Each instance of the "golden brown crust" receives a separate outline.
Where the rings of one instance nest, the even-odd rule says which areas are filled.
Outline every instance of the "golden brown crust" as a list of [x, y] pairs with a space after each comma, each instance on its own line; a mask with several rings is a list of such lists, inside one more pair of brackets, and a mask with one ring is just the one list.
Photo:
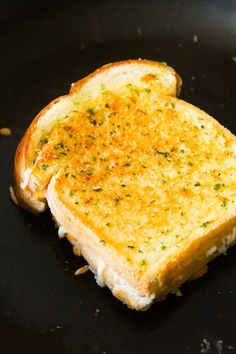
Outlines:
[[[173, 292], [179, 288], [185, 281], [194, 279], [203, 274], [207, 269], [205, 265], [220, 254], [225, 252], [226, 249], [234, 245], [236, 241], [236, 237], [229, 238], [230, 242], [225, 243], [225, 239], [232, 231], [236, 224], [236, 217], [232, 217], [226, 224], [219, 226], [219, 228], [208, 234], [204, 235], [204, 237], [195, 239], [189, 246], [181, 250], [170, 258], [168, 262], [164, 263], [162, 269], [160, 269], [158, 276], [158, 282], [152, 285], [158, 287], [153, 291], [161, 298], [165, 297], [169, 292]], [[212, 254], [208, 252], [214, 247], [215, 250]]]
[[[127, 277], [123, 279], [125, 283], [129, 285], [128, 290], [126, 286], [117, 286], [117, 274], [113, 267], [115, 264], [104, 263], [103, 278], [104, 284], [109, 287], [113, 294], [115, 296], [129, 307], [129, 308], [142, 311], [147, 310], [154, 301], [162, 301], [168, 293], [175, 293], [184, 282], [188, 280], [193, 280], [203, 275], [207, 270], [207, 263], [221, 253], [219, 250], [226, 235], [232, 228], [232, 224], [231, 222], [226, 231], [222, 234], [219, 233], [217, 237], [208, 236], [210, 240], [201, 242], [197, 245], [193, 245], [181, 254], [177, 254], [174, 260], [164, 265], [159, 279], [153, 283], [152, 291], [140, 291], [140, 284], [127, 281]], [[82, 255], [89, 263], [94, 273], [98, 273], [99, 264], [104, 258], [104, 254], [98, 251], [94, 245], [84, 245], [82, 239], [81, 242]], [[213, 246], [217, 247], [218, 251], [217, 251], [209, 257], [207, 257], [207, 251]], [[123, 266], [123, 274], [127, 274], [125, 266]], [[236, 239], [229, 245], [232, 246], [236, 243]], [[68, 240], [74, 244], [78, 244], [74, 241]], [[198, 252], [198, 257], [196, 257], [196, 252]]]
[[[128, 274], [126, 271], [126, 281], [137, 288], [143, 294], [148, 294], [149, 282], [145, 275], [146, 274], [138, 274], [136, 269], [131, 265], [123, 255], [119, 253], [119, 257], [117, 257], [117, 250], [110, 247], [104, 250], [104, 247], [99, 236], [95, 234], [82, 223], [79, 218], [75, 217], [71, 209], [67, 207], [64, 201], [62, 201], [55, 188], [56, 177], [54, 176], [49, 184], [46, 197], [51, 211], [57, 221], [58, 219], [60, 222], [68, 232], [68, 234], [73, 235], [73, 238], [68, 237], [69, 241], [73, 244], [74, 238], [79, 242], [80, 243], [76, 245], [84, 256], [83, 249], [88, 248], [96, 254], [96, 259], [93, 260], [93, 263], [97, 264], [97, 260], [101, 258], [104, 262], [110, 266], [113, 264], [113, 267], [117, 274], [123, 276], [124, 270], [129, 269]], [[90, 257], [89, 259], [85, 257], [89, 263]]]
[[104, 65], [104, 66], [98, 69], [89, 75], [82, 79], [78, 81], [73, 85], [72, 86], [70, 90], [70, 94], [72, 94], [77, 91], [79, 87], [80, 87], [96, 76], [96, 75], [101, 74], [110, 69], [113, 68], [128, 64], [133, 64], [138, 63], [142, 64], [147, 64], [150, 66], [158, 66], [160, 67], [167, 66], [168, 68], [176, 78], [176, 95], [178, 96], [180, 93], [182, 84], [182, 80], [180, 76], [177, 74], [173, 68], [169, 66], [168, 67], [166, 63], [160, 63], [155, 61], [143, 59], [138, 59], [140, 60], [134, 59], [128, 59], [130, 60], [121, 61]]
[[[142, 277], [137, 277], [137, 273], [121, 254], [117, 255], [117, 250], [113, 251], [103, 247], [96, 236], [92, 234], [90, 230], [86, 231], [83, 224], [77, 219], [75, 219], [73, 214], [60, 199], [60, 196], [56, 195], [52, 181], [50, 184], [47, 197], [51, 211], [56, 218], [61, 221], [67, 230], [75, 236], [71, 239], [69, 236], [69, 241], [76, 247], [80, 249], [83, 256], [91, 266], [95, 274], [98, 273], [99, 263], [100, 261], [104, 262], [105, 266], [103, 273], [104, 282], [110, 289], [116, 297], [133, 309], [140, 310], [145, 310], [152, 304], [154, 300], [159, 301], [163, 299], [168, 293], [175, 292], [186, 280], [191, 280], [204, 274], [207, 263], [230, 247], [234, 245], [236, 241], [233, 237], [228, 244], [224, 244], [225, 237], [229, 235], [236, 223], [236, 217], [231, 218], [228, 222], [220, 226], [212, 232], [205, 234], [204, 237], [195, 239], [189, 246], [176, 252], [170, 256], [168, 261], [163, 263], [159, 269], [156, 276], [153, 280], [148, 273], [142, 274]], [[126, 287], [116, 287], [117, 279], [116, 274], [126, 283], [135, 290], [135, 294], [139, 293], [139, 298], [131, 292], [127, 291]], [[213, 247], [217, 248], [214, 252], [208, 255], [208, 251]], [[142, 301], [145, 297], [151, 299], [143, 305]]]
[[32, 137], [34, 132], [37, 128], [37, 124], [40, 118], [56, 104], [61, 100], [62, 100], [67, 96], [61, 96], [51, 102], [39, 112], [26, 131], [24, 135], [17, 148], [14, 160], [13, 188], [16, 198], [20, 206], [25, 209], [35, 214], [38, 214], [45, 210], [45, 203], [37, 200], [34, 196], [32, 192], [29, 187], [23, 188], [22, 189], [21, 185], [25, 171], [27, 170], [29, 161], [28, 161], [27, 157], [30, 147]]
[[[68, 94], [55, 99], [42, 109], [34, 119], [26, 131], [17, 149], [15, 156], [14, 164], [13, 187], [14, 193], [17, 199], [20, 206], [25, 209], [33, 213], [38, 214], [45, 210], [46, 206], [45, 200], [42, 202], [35, 198], [31, 190], [27, 187], [23, 189], [21, 188], [21, 184], [25, 171], [27, 170], [29, 161], [28, 156], [32, 139], [34, 133], [37, 129], [37, 123], [45, 114], [48, 111], [55, 105], [59, 102], [66, 98], [72, 96], [76, 92], [87, 82], [92, 78], [101, 73], [103, 73], [112, 68], [118, 67], [122, 65], [138, 63], [141, 64], [147, 64], [151, 66], [162, 66], [167, 64], [158, 63], [158, 62], [142, 59], [137, 60], [129, 59], [131, 60], [122, 61], [109, 64], [105, 65], [86, 77], [78, 81], [72, 85]], [[181, 89], [182, 81], [179, 75], [175, 72], [173, 68], [167, 66], [168, 70], [170, 70], [176, 78], [176, 94], [179, 94]]]
[[[56, 99], [43, 109], [34, 120], [25, 134], [17, 150], [15, 158], [15, 167], [13, 188], [17, 199], [21, 206], [35, 213], [39, 213], [44, 210], [47, 201], [52, 212], [56, 219], [67, 231], [67, 236], [77, 253], [81, 252], [90, 264], [94, 273], [99, 273], [100, 262], [103, 262], [105, 267], [102, 271], [104, 283], [112, 290], [113, 294], [132, 308], [139, 310], [148, 308], [156, 295], [157, 301], [163, 298], [170, 292], [175, 292], [182, 283], [202, 274], [208, 262], [224, 250], [235, 243], [235, 235], [225, 240], [226, 235], [236, 224], [235, 210], [224, 219], [221, 213], [219, 223], [214, 221], [213, 228], [209, 227], [209, 231], [201, 229], [199, 221], [191, 236], [191, 242], [187, 241], [181, 244], [182, 248], [170, 248], [161, 262], [157, 262], [145, 271], [140, 266], [147, 264], [145, 259], [143, 265], [136, 256], [133, 260], [126, 247], [135, 247], [126, 245], [125, 251], [122, 243], [109, 242], [105, 250], [101, 242], [100, 225], [93, 227], [85, 217], [78, 213], [75, 205], [68, 201], [62, 196], [61, 191], [68, 176], [64, 175], [56, 181], [60, 173], [60, 168], [57, 174], [52, 177], [46, 191], [46, 198], [41, 200], [35, 196], [33, 190], [26, 184], [23, 188], [24, 174], [31, 166], [30, 155], [32, 148], [31, 143], [34, 138], [34, 133], [39, 129], [37, 125], [39, 121], [53, 106], [77, 92], [93, 78], [111, 68], [126, 64], [145, 63], [151, 66], [164, 65], [156, 62], [144, 60], [130, 60], [125, 62], [120, 62], [106, 65], [73, 85], [68, 95]], [[178, 108], [190, 113], [191, 110], [203, 117], [222, 133], [222, 130], [229, 141], [236, 138], [226, 129], [222, 129], [218, 122], [199, 109], [185, 102], [168, 96], [158, 100], [155, 95], [155, 100], [159, 102], [163, 111], [169, 111], [164, 116], [166, 120], [178, 116]], [[168, 166], [169, 144], [165, 150], [159, 148], [156, 155], [160, 154], [162, 159], [167, 157], [167, 161], [159, 161], [160, 168], [166, 162]], [[169, 68], [176, 77], [176, 91], [178, 94], [181, 84], [181, 80], [174, 70]], [[155, 246], [153, 250], [160, 249], [160, 241]], [[184, 187], [179, 195], [183, 196], [186, 191]], [[214, 185], [211, 180], [210, 192]], [[175, 162], [181, 164], [181, 158]], [[178, 164], [174, 166], [176, 174]], [[161, 212], [162, 205], [159, 205], [159, 212]], [[125, 167], [124, 160], [120, 166]], [[80, 194], [80, 204], [83, 198]], [[171, 108], [164, 108], [170, 104]], [[199, 127], [193, 124], [194, 129]], [[174, 113], [170, 110], [174, 107]], [[195, 229], [199, 232], [195, 235]], [[172, 147], [175, 152], [176, 147]], [[180, 155], [180, 146], [178, 150]]]

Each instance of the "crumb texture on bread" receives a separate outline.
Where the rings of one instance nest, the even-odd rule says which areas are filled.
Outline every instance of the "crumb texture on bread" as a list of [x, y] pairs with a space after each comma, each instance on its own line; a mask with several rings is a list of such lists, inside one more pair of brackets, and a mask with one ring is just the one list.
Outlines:
[[116, 296], [131, 307], [139, 310], [148, 308], [155, 298], [160, 299], [173, 292], [185, 281], [192, 278], [204, 268], [208, 261], [235, 243], [236, 205], [236, 137], [205, 112], [190, 104], [174, 97], [179, 91], [181, 80], [174, 70], [163, 64], [147, 61], [128, 61], [103, 67], [93, 74], [73, 85], [70, 94], [54, 101], [37, 116], [26, 133], [17, 151], [15, 162], [14, 194], [19, 204], [37, 213], [42, 212], [48, 204], [59, 226], [59, 237], [66, 236], [73, 245], [76, 253], [81, 253], [86, 258], [97, 278], [99, 285], [107, 285]]

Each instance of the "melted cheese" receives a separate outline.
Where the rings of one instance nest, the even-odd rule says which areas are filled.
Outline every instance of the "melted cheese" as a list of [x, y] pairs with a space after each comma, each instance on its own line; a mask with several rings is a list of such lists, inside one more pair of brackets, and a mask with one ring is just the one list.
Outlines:
[[58, 230], [58, 235], [60, 239], [64, 238], [66, 236], [67, 232], [67, 230], [62, 226], [60, 226]]
[[236, 227], [234, 227], [230, 233], [226, 235], [222, 242], [222, 244], [219, 248], [218, 250], [220, 254], [221, 253], [226, 254], [227, 250], [227, 249], [230, 245], [235, 240], [236, 236]]
[[207, 251], [206, 256], [208, 257], [212, 256], [217, 250], [217, 247], [215, 246], [213, 246]]
[[112, 270], [111, 271], [113, 274], [114, 283], [114, 287], [111, 291], [115, 294], [113, 295], [119, 294], [120, 291], [125, 293], [129, 295], [127, 296], [132, 299], [139, 304], [143, 311], [144, 310], [148, 308], [154, 300], [155, 299], [155, 295], [153, 294], [149, 296], [143, 295], [140, 294], [137, 289], [136, 289], [126, 281], [120, 277], [117, 273]]
[[104, 262], [102, 261], [100, 261], [95, 274], [95, 278], [97, 283], [100, 287], [104, 287], [106, 285], [105, 282], [104, 273], [106, 266]]
[[23, 190], [24, 189], [28, 186], [30, 178], [30, 175], [32, 171], [32, 169], [28, 168], [30, 169], [26, 169], [23, 174], [23, 178], [21, 183], [20, 186]]
[[230, 232], [230, 233], [225, 236], [222, 241], [222, 244], [217, 249], [217, 246], [213, 246], [207, 251], [206, 255], [207, 257], [211, 257], [213, 254], [217, 252], [221, 254], [221, 253], [226, 254], [227, 249], [230, 245], [230, 244], [234, 242], [236, 238], [236, 227], [234, 227]]

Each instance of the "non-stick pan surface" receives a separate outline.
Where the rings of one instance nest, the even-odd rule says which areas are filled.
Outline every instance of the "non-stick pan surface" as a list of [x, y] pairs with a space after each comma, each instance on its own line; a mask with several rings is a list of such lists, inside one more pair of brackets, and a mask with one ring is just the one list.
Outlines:
[[25, 129], [40, 109], [54, 98], [67, 93], [71, 84], [102, 65], [114, 61], [131, 58], [145, 58], [168, 62], [182, 77], [184, 82], [181, 98], [199, 106], [212, 115], [232, 131], [236, 133], [236, 1], [230, 1], [153, 1], [124, 0], [114, 1], [47, 1], [26, 0], [22, 1], [2, 1], [0, 5], [1, 30], [0, 35], [1, 54], [0, 59], [0, 128], [6, 126], [12, 129], [12, 136], [0, 138], [0, 294], [0, 354], [103, 354], [150, 354], [236, 353], [236, 247], [228, 251], [228, 255], [220, 257], [210, 264], [208, 273], [199, 280], [183, 285], [181, 298], [170, 294], [164, 302], [158, 303], [144, 313], [129, 310], [111, 295], [110, 290], [98, 288], [91, 274], [87, 273], [79, 279], [73, 276], [74, 271], [86, 262], [72, 254], [72, 249], [66, 241], [58, 239], [56, 230], [48, 213], [37, 217], [19, 209], [10, 202], [8, 192], [12, 174], [14, 152]]

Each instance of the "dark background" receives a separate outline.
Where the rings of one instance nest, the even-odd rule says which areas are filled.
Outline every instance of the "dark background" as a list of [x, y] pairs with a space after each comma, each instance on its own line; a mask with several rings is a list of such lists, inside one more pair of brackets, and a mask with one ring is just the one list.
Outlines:
[[[68, 92], [70, 84], [106, 63], [129, 58], [143, 58], [165, 61], [176, 69], [184, 81], [181, 97], [207, 111], [232, 131], [236, 133], [236, 62], [231, 58], [236, 57], [236, 1], [140, 1], [136, 0], [104, 1], [9, 1], [0, 1], [0, 128], [6, 126], [12, 129], [13, 134], [9, 137], [0, 136], [0, 295], [0, 353], [9, 354], [89, 354], [152, 353], [159, 354], [236, 353], [236, 318], [236, 248], [229, 250], [227, 257], [220, 257], [210, 264], [208, 273], [197, 281], [184, 285], [182, 298], [170, 294], [165, 301], [155, 305], [145, 313], [139, 313], [128, 309], [112, 296], [110, 292], [97, 286], [91, 274], [87, 273], [78, 279], [73, 276], [74, 271], [86, 262], [72, 254], [72, 249], [66, 241], [59, 240], [49, 214], [35, 217], [13, 206], [9, 199], [8, 187], [11, 183], [14, 152], [23, 133], [38, 111], [54, 98]], [[199, 41], [194, 42], [195, 35]]]

